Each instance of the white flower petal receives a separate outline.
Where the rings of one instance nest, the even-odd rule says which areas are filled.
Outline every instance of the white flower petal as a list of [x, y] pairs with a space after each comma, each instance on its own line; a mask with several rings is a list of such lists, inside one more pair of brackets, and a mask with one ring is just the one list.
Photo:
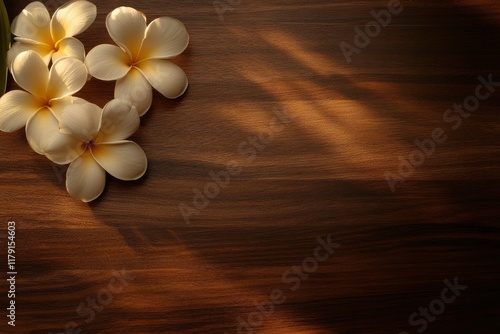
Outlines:
[[[71, 97], [72, 104], [84, 104], [91, 103], [86, 100], [85, 99], [74, 96]], [[98, 108], [100, 108], [96, 105], [94, 105]]]
[[186, 90], [188, 86], [188, 80], [186, 75], [180, 67], [166, 60], [150, 59], [137, 64], [137, 66], [145, 76], [152, 86], [167, 98], [176, 98], [182, 95]]
[[42, 155], [45, 153], [45, 149], [48, 139], [52, 136], [54, 132], [59, 131], [59, 124], [56, 118], [49, 109], [43, 108], [36, 112], [33, 116], [28, 119], [26, 126], [26, 136], [28, 143], [33, 150], [37, 153]]
[[118, 141], [126, 139], [132, 135], [139, 128], [140, 122], [139, 116], [135, 107], [129, 101], [118, 99], [114, 99], [107, 104], [103, 109], [101, 122], [99, 139], [100, 143]]
[[153, 21], [148, 25], [145, 38], [138, 58], [142, 60], [153, 58], [158, 58], [165, 59], [174, 57], [180, 54], [185, 50], [189, 43], [189, 36], [183, 23], [176, 19], [168, 17], [161, 17]]
[[50, 27], [53, 40], [57, 42], [66, 37], [71, 37], [79, 34], [86, 30], [94, 21], [97, 14], [96, 6], [92, 2], [86, 1], [71, 1], [57, 9], [52, 18]]
[[40, 102], [37, 98], [27, 92], [19, 90], [14, 90], [8, 92], [0, 98], [0, 130], [6, 132], [11, 132], [16, 131], [25, 126], [29, 118], [41, 107]]
[[58, 51], [53, 54], [52, 59], [53, 63], [62, 58], [69, 57], [77, 59], [83, 62], [85, 59], [85, 52], [84, 45], [77, 39], [73, 37], [69, 37], [60, 41], [58, 47]]
[[64, 110], [60, 119], [60, 123], [59, 125], [62, 132], [71, 134], [83, 142], [89, 142], [95, 139], [99, 131], [101, 119], [102, 111], [97, 105], [91, 103], [81, 104], [76, 104], [76, 103], [69, 106]]
[[16, 43], [17, 41], [28, 44], [43, 44], [48, 46], [52, 46], [52, 43], [44, 43], [40, 41], [35, 40], [27, 38], [24, 38], [18, 36], [13, 38], [13, 39]]
[[20, 37], [29, 39], [48, 44], [53, 44], [53, 42], [50, 33], [50, 14], [44, 5], [40, 2], [36, 1], [28, 4], [20, 14], [12, 21], [11, 30], [12, 34]]
[[86, 67], [80, 60], [73, 58], [62, 58], [53, 64], [50, 70], [49, 77], [49, 83], [47, 87], [46, 98], [50, 100], [57, 99], [72, 95], [80, 90], [84, 86], [87, 81], [87, 75], [88, 75]]
[[114, 98], [128, 100], [135, 106], [139, 116], [144, 115], [149, 109], [152, 103], [152, 89], [151, 85], [137, 68], [132, 68], [127, 75], [116, 82], [114, 96]]
[[104, 189], [106, 178], [106, 171], [97, 163], [89, 152], [86, 152], [70, 164], [66, 174], [66, 187], [68, 192], [71, 196], [84, 202], [90, 202], [100, 196]]
[[82, 142], [72, 135], [58, 131], [53, 133], [47, 141], [44, 150], [46, 157], [53, 162], [62, 165], [67, 164], [73, 161], [81, 155], [85, 151], [86, 147]]
[[109, 34], [115, 43], [127, 51], [131, 59], [136, 59], [141, 47], [145, 35], [146, 27], [146, 18], [144, 14], [131, 7], [119, 7], [109, 13], [106, 19], [106, 25]]
[[46, 44], [31, 44], [20, 41], [13, 43], [10, 49], [7, 53], [7, 60], [9, 68], [11, 68], [14, 59], [21, 53], [27, 51], [33, 51], [39, 54], [42, 58], [46, 66], [48, 66], [50, 62], [53, 52], [54, 52], [53, 47]]
[[[55, 117], [60, 121], [62, 115], [66, 108], [74, 104], [89, 104], [89, 102], [81, 98], [72, 96], [68, 96], [64, 98], [51, 101], [50, 108], [50, 109]], [[93, 104], [93, 108], [100, 110], [100, 109], [97, 105]]]
[[124, 51], [115, 45], [105, 44], [97, 46], [90, 51], [87, 56], [85, 62], [87, 66], [89, 73], [94, 77], [101, 80], [108, 81], [118, 80], [126, 75], [130, 69], [130, 59]]
[[139, 145], [130, 141], [121, 141], [119, 142], [96, 145], [91, 149], [94, 157], [99, 164], [110, 174], [116, 178], [123, 180], [136, 180], [143, 176], [147, 168], [147, 159], [145, 153]]
[[49, 75], [49, 70], [39, 54], [34, 51], [25, 51], [27, 52], [20, 53], [14, 60], [12, 64], [12, 75], [17, 84], [22, 88], [39, 98], [44, 99]]

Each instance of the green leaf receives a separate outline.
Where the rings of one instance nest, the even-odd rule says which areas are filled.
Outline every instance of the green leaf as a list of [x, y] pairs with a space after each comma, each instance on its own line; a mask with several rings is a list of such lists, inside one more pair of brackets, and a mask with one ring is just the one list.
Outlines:
[[5, 92], [7, 81], [7, 52], [10, 47], [10, 27], [8, 15], [4, 4], [2, 0], [0, 0], [0, 96], [2, 96]]

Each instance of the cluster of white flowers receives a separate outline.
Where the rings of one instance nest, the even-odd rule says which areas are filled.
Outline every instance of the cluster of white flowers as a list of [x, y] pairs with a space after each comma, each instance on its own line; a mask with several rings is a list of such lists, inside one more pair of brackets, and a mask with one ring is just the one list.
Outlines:
[[[120, 180], [135, 180], [143, 176], [147, 168], [147, 158], [142, 148], [134, 142], [127, 140], [139, 127], [140, 117], [148, 111], [152, 104], [152, 87], [168, 98], [180, 97], [187, 89], [188, 81], [183, 69], [167, 60], [182, 53], [189, 44], [189, 36], [183, 24], [178, 20], [167, 17], [158, 18], [147, 25], [145, 14], [129, 7], [119, 7], [107, 15], [106, 24], [109, 35], [117, 45], [105, 44], [96, 46], [85, 56], [85, 47], [75, 36], [85, 31], [95, 20], [97, 13], [96, 5], [84, 0], [74, 0], [58, 8], [51, 18], [46, 6], [39, 2], [32, 2], [13, 20], [11, 28], [15, 41], [8, 53], [8, 66], [14, 80], [22, 90], [11, 90], [0, 98], [0, 131], [13, 132], [25, 127], [27, 142], [33, 150], [58, 164], [70, 164], [66, 174], [66, 189], [74, 197], [87, 203], [99, 197], [105, 186], [106, 172]], [[102, 108], [74, 95], [81, 90], [90, 76], [106, 81], [116, 81], [114, 98]]]

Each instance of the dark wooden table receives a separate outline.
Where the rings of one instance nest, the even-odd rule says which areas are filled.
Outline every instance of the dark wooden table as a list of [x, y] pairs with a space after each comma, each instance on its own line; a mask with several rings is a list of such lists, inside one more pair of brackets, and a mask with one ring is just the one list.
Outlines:
[[[483, 79], [500, 83], [500, 3], [496, 0], [402, 1], [389, 17], [379, 17], [384, 27], [377, 26], [371, 13], [387, 9], [388, 1], [277, 1], [249, 0], [159, 1], [95, 1], [99, 11], [95, 24], [79, 37], [89, 49], [98, 44], [112, 42], [105, 29], [105, 15], [117, 6], [128, 5], [143, 11], [150, 21], [158, 16], [172, 16], [184, 22], [191, 38], [188, 50], [174, 60], [186, 71], [191, 85], [182, 99], [168, 100], [155, 92], [153, 105], [133, 139], [143, 147], [150, 161], [146, 177], [136, 182], [124, 182], [108, 177], [106, 192], [90, 205], [73, 200], [64, 189], [64, 170], [29, 150], [23, 131], [0, 135], [0, 257], [0, 333], [303, 333], [313, 334], [500, 333], [500, 228], [499, 83], [476, 89]], [[7, 237], [8, 221], [16, 221], [16, 328], [8, 326]], [[92, 80], [79, 95], [102, 106], [113, 97], [113, 84]], [[12, 20], [30, 1], [5, 1]], [[363, 37], [354, 27], [367, 28], [372, 37]], [[213, 175], [218, 175], [220, 185], [213, 184]], [[46, 2], [52, 11], [56, 0]], [[181, 211], [190, 212], [187, 220]]]

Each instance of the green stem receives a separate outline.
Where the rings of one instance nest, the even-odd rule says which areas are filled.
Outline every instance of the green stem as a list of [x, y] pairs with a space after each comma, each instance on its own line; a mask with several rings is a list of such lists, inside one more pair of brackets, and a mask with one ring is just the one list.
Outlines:
[[0, 0], [0, 96], [2, 96], [5, 92], [7, 81], [7, 52], [10, 47], [10, 27], [8, 15], [4, 4], [3, 0]]

